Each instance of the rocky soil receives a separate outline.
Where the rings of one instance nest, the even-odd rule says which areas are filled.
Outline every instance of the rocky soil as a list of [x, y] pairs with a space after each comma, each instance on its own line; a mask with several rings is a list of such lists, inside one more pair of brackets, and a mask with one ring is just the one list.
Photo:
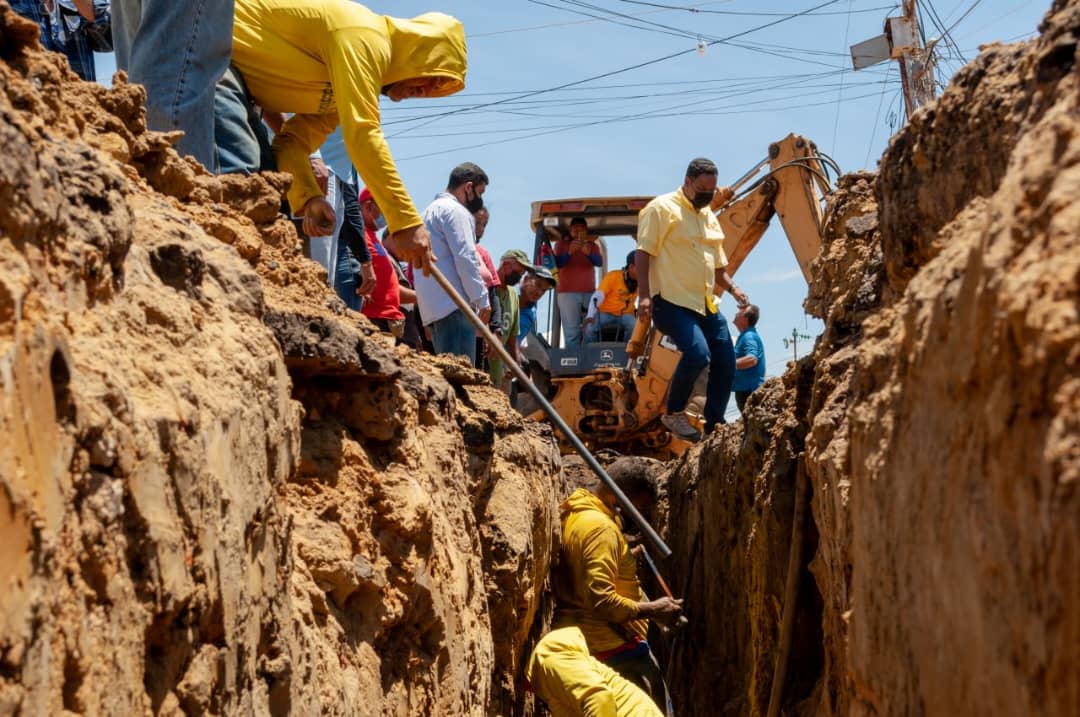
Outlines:
[[215, 178], [171, 149], [173, 137], [145, 130], [142, 89], [118, 80], [112, 90], [78, 81], [59, 57], [41, 52], [35, 26], [18, 18], [0, 3], [0, 436], [0, 714], [521, 714], [533, 709], [517, 675], [530, 632], [542, 622], [543, 588], [555, 536], [558, 457], [548, 429], [521, 421], [479, 373], [452, 361], [423, 361], [396, 348], [325, 289], [325, 271], [303, 258], [293, 226], [279, 214], [284, 175]]
[[[480, 375], [463, 364], [400, 351], [325, 289], [325, 271], [303, 258], [293, 226], [278, 213], [285, 176], [214, 177], [170, 148], [174, 137], [145, 130], [142, 90], [119, 79], [111, 90], [77, 81], [60, 58], [40, 52], [36, 29], [0, 4], [0, 437], [0, 714], [247, 714], [516, 715], [536, 712], [521, 684], [520, 664], [551, 608], [544, 586], [556, 541], [557, 501], [585, 477], [577, 460], [563, 472], [548, 429], [522, 421]], [[1056, 0], [1035, 41], [988, 47], [891, 142], [877, 172], [844, 176], [829, 203], [824, 253], [815, 265], [806, 309], [826, 322], [813, 352], [751, 396], [746, 416], [663, 468], [662, 527], [676, 553], [663, 567], [673, 589], [687, 599], [688, 630], [656, 636], [680, 715], [764, 715], [773, 683], [799, 477], [810, 493], [784, 711], [800, 715], [1076, 714], [1080, 703], [1080, 41], [1080, 1]]]
[[766, 711], [775, 660], [799, 455], [803, 457], [812, 495], [811, 518], [802, 550], [810, 572], [802, 582], [784, 705], [791, 715], [1076, 714], [1080, 704], [1080, 221], [1080, 2], [1055, 1], [1035, 41], [988, 47], [958, 74], [939, 101], [920, 111], [890, 145], [877, 173], [845, 176], [830, 203], [824, 253], [816, 264], [806, 309], [826, 322], [813, 353], [751, 397], [746, 421], [723, 430], [685, 456], [670, 474], [672, 573], [683, 587], [694, 627], [674, 642], [671, 677], [682, 714], [759, 715]]

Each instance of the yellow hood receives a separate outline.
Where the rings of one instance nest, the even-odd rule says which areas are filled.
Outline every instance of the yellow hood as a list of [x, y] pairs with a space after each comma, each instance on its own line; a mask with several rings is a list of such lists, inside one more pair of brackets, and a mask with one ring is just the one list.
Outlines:
[[383, 87], [404, 80], [422, 77], [439, 77], [448, 80], [427, 97], [441, 97], [453, 94], [464, 88], [467, 65], [467, 56], [465, 36], [462, 24], [451, 16], [436, 12], [429, 12], [412, 19], [385, 17], [391, 46], [391, 60], [383, 75]]
[[[564, 524], [571, 514], [580, 514], [592, 511], [596, 511], [608, 519], [613, 521], [621, 527], [621, 521], [618, 515], [614, 513], [592, 492], [584, 488], [577, 488], [560, 506], [560, 516]], [[603, 521], [602, 516], [596, 516], [597, 519]]]

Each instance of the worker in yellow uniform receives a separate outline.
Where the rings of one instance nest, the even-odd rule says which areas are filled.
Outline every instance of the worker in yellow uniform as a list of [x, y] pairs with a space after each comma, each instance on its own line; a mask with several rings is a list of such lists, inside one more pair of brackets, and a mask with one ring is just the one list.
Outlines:
[[[637, 576], [637, 562], [623, 534], [614, 493], [595, 478], [589, 489], [581, 488], [574, 491], [560, 507], [562, 529], [560, 559], [555, 577], [556, 609], [552, 627], [578, 627], [583, 634], [591, 654], [643, 689], [666, 715], [671, 713], [670, 700], [660, 669], [646, 639], [649, 618], [667, 624], [678, 618], [682, 608], [681, 601], [665, 597], [651, 601], [646, 599]], [[641, 511], [647, 512], [655, 497], [655, 488], [647, 477], [630, 462], [623, 466], [617, 461], [608, 471], [618, 486]]]
[[581, 631], [576, 626], [552, 630], [539, 641], [526, 665], [526, 676], [536, 693], [544, 702], [554, 717], [663, 717], [660, 711], [649, 697], [642, 690], [590, 655], [587, 644]]
[[634, 329], [636, 318], [637, 279], [634, 250], [627, 255], [625, 266], [621, 269], [608, 272], [602, 279], [598, 289], [591, 298], [583, 330], [589, 341], [600, 341], [602, 330], [613, 325], [619, 329], [614, 339], [618, 341], [629, 341]]
[[440, 13], [428, 13], [409, 20], [379, 15], [351, 0], [236, 0], [231, 68], [219, 84], [215, 105], [216, 125], [215, 136], [223, 170], [256, 171], [266, 167], [267, 135], [260, 121], [260, 113], [292, 113], [273, 139], [272, 152], [277, 169], [294, 177], [287, 199], [295, 215], [303, 216], [305, 233], [316, 236], [334, 224], [334, 212], [316, 183], [308, 158], [340, 123], [351, 161], [379, 207], [403, 257], [426, 269], [430, 252], [426, 228], [398, 173], [380, 125], [379, 96], [384, 94], [394, 101], [412, 97], [443, 97], [463, 89], [466, 70], [465, 32], [458, 20]]

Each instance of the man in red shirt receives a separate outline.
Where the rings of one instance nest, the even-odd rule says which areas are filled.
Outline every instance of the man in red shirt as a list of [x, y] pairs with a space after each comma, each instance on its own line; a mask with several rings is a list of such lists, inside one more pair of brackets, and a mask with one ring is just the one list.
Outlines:
[[400, 307], [401, 303], [398, 278], [392, 264], [393, 260], [379, 239], [376, 230], [376, 224], [381, 215], [370, 191], [365, 187], [359, 195], [360, 207], [364, 223], [365, 239], [371, 256], [376, 282], [372, 292], [365, 300], [360, 311], [381, 329], [393, 334], [398, 339], [402, 338], [404, 326], [404, 314]]
[[582, 217], [574, 217], [570, 224], [570, 238], [562, 238], [555, 246], [555, 261], [558, 268], [557, 302], [566, 348], [574, 348], [582, 344], [582, 324], [591, 297], [596, 288], [596, 267], [602, 266], [603, 258], [595, 238], [589, 237], [586, 220]]

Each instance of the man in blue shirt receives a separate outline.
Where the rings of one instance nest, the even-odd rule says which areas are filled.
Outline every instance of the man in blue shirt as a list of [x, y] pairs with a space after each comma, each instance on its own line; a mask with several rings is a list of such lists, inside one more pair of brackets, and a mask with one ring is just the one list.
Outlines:
[[761, 314], [757, 305], [749, 304], [735, 314], [734, 323], [740, 333], [735, 347], [736, 369], [733, 387], [738, 408], [742, 414], [747, 397], [763, 383], [765, 375], [765, 355], [762, 341], [755, 327]]

